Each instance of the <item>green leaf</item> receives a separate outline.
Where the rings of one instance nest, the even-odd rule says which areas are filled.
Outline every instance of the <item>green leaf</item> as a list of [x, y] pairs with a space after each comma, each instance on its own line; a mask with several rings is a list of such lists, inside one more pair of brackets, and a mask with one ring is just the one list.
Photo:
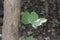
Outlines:
[[33, 11], [33, 13], [32, 11], [30, 17], [29, 20], [30, 18], [30, 23], [31, 23], [38, 19], [39, 18], [37, 13]]
[[35, 28], [36, 28], [41, 25], [43, 24], [40, 23], [40, 19], [38, 19], [32, 23], [32, 27]]
[[27, 40], [35, 40], [37, 39], [33, 38], [33, 36], [30, 36], [25, 39]]
[[24, 24], [28, 24], [33, 22], [38, 19], [38, 17], [37, 13], [33, 11], [33, 13], [32, 11], [30, 15], [29, 12], [25, 11], [22, 17], [22, 21]]
[[31, 23], [32, 25], [32, 27], [36, 28], [38, 26], [42, 25], [42, 23], [44, 23], [48, 20], [45, 18], [40, 18], [40, 20], [36, 12], [32, 11], [34, 12], [31, 12], [31, 15], [29, 12], [25, 11], [22, 17], [22, 21], [24, 24], [28, 24]]
[[29, 20], [28, 20], [30, 16], [29, 12], [25, 11], [23, 15], [22, 16], [22, 23], [27, 24], [29, 23]]
[[48, 21], [47, 20], [46, 18], [40, 18], [40, 23], [44, 23]]
[[32, 23], [32, 27], [35, 28], [36, 28], [41, 25], [43, 25], [41, 24], [47, 22], [47, 19], [43, 18], [39, 18], [41, 19], [38, 19]]

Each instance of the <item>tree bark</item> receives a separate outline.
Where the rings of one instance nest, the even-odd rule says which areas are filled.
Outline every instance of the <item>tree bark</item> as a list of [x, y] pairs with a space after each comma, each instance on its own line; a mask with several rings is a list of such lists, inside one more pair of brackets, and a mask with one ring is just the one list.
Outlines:
[[19, 38], [18, 34], [18, 30], [20, 19], [20, 0], [4, 0], [4, 17], [3, 22], [2, 35], [2, 40], [18, 40], [18, 36]]

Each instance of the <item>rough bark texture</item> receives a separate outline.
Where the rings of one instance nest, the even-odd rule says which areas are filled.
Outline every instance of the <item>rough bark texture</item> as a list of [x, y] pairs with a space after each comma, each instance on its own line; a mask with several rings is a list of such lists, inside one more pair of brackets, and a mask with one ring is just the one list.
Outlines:
[[2, 40], [18, 40], [18, 29], [20, 18], [20, 0], [4, 0], [4, 17], [3, 22], [2, 35]]

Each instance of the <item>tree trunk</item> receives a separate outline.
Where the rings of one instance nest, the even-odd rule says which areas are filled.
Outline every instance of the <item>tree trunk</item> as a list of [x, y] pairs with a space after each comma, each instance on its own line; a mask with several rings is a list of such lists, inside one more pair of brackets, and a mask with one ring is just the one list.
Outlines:
[[4, 0], [4, 17], [3, 22], [2, 35], [2, 40], [18, 40], [18, 30], [20, 18], [20, 0]]

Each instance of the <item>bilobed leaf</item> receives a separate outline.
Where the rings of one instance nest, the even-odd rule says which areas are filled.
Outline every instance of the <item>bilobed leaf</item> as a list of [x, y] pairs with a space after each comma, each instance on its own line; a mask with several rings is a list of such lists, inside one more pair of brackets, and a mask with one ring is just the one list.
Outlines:
[[36, 28], [41, 25], [43, 25], [41, 24], [47, 22], [47, 19], [43, 18], [39, 18], [41, 19], [38, 19], [32, 23], [32, 27]]
[[29, 20], [28, 20], [30, 16], [29, 12], [25, 11], [23, 15], [22, 16], [22, 23], [27, 24], [29, 23]]
[[25, 24], [31, 23], [38, 19], [38, 17], [37, 13], [33, 11], [34, 12], [28, 13], [30, 12], [25, 11], [22, 17], [22, 22]]
[[32, 13], [31, 11], [30, 19], [31, 24], [33, 22], [39, 18], [37, 13], [33, 11]]
[[34, 40], [36, 39], [32, 37], [34, 36], [30, 36], [25, 39], [27, 40]]

